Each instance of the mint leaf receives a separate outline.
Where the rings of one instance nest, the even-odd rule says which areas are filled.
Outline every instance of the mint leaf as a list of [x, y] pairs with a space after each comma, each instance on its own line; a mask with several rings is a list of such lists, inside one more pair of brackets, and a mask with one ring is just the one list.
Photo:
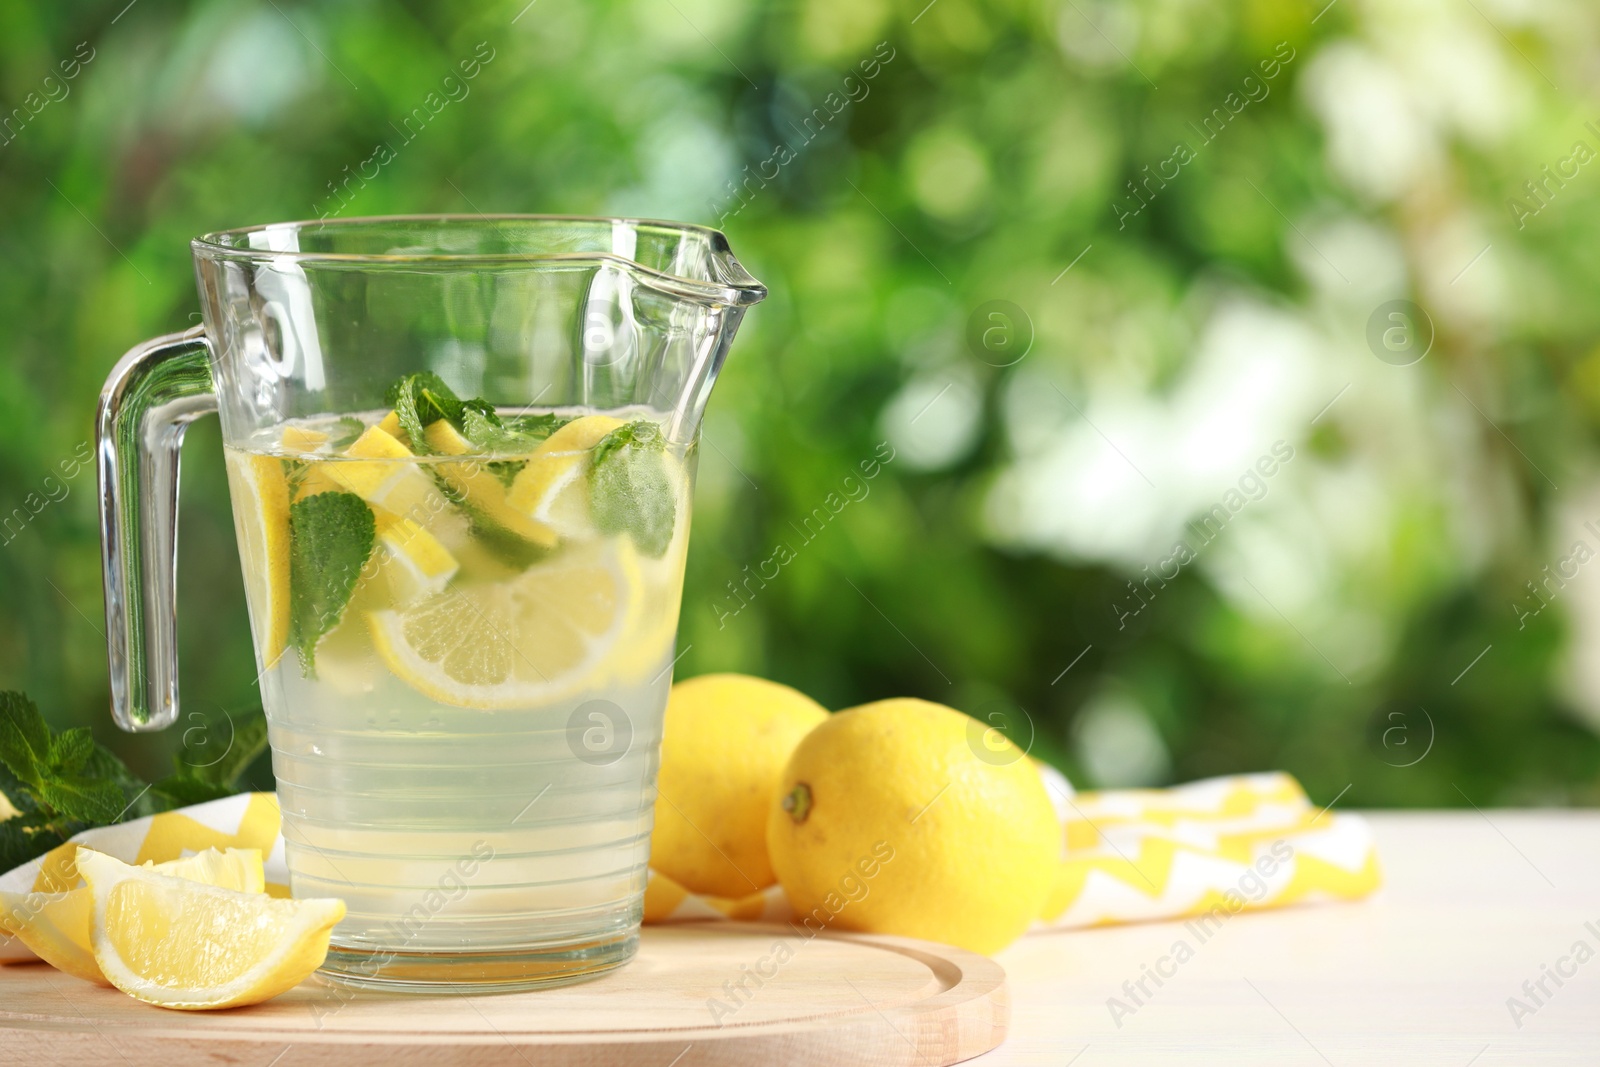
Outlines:
[[478, 406], [482, 401], [471, 401], [472, 406], [464, 406], [459, 428], [464, 436], [482, 451], [488, 452], [495, 451], [498, 444], [508, 438], [517, 438], [515, 434], [509, 433], [504, 429], [498, 417], [491, 411], [485, 412]]
[[50, 765], [56, 774], [76, 774], [95, 751], [96, 745], [89, 730], [83, 726], [63, 731], [51, 740], [49, 750]]
[[499, 461], [486, 461], [485, 466], [502, 484], [507, 490], [511, 487], [517, 476], [526, 465], [527, 460], [501, 460]]
[[326, 492], [298, 501], [290, 506], [290, 641], [297, 648], [306, 676], [314, 676], [315, 647], [319, 639], [338, 625], [375, 542], [375, 521], [371, 510], [358, 495], [345, 492]]
[[[535, 427], [532, 431], [523, 430], [513, 423], [504, 422], [492, 412], [485, 413], [476, 405], [487, 406], [484, 401], [468, 401], [463, 411], [461, 431], [482, 453], [497, 453], [524, 454], [530, 452], [549, 436], [549, 432], [540, 432], [539, 424], [526, 424]], [[526, 417], [513, 417], [518, 423]]]
[[0, 823], [0, 870], [10, 870], [53, 849], [64, 842], [70, 834], [62, 829], [45, 823], [38, 816], [20, 815]]
[[100, 825], [112, 823], [125, 809], [127, 802], [120, 787], [114, 781], [71, 775], [65, 775], [44, 780], [38, 790], [38, 798], [66, 819]]
[[109, 780], [115, 783], [123, 794], [126, 818], [135, 818], [154, 813], [147, 801], [146, 783], [129, 769], [120, 759], [104, 746], [96, 744], [92, 753], [83, 766], [82, 772], [86, 777]]
[[403, 377], [390, 386], [385, 399], [395, 410], [400, 423], [411, 443], [412, 450], [418, 454], [430, 454], [424, 433], [426, 427], [439, 419], [446, 419], [459, 428], [462, 420], [463, 404], [450, 387], [435, 373], [424, 371]]
[[191, 728], [205, 731], [204, 744], [194, 746], [189, 758], [179, 755], [173, 756], [176, 769], [174, 776], [193, 779], [225, 787], [233, 787], [241, 775], [268, 746], [268, 734], [265, 716], [259, 710], [247, 715], [233, 716], [226, 713], [208, 718], [198, 727]]
[[288, 496], [292, 500], [298, 495], [299, 491], [310, 471], [310, 464], [304, 460], [284, 458], [280, 460], [288, 487]]
[[236, 791], [229, 786], [185, 774], [173, 774], [152, 784], [150, 792], [161, 801], [167, 810], [210, 801], [232, 795]]
[[331, 434], [329, 440], [329, 445], [332, 449], [342, 451], [357, 440], [367, 429], [366, 425], [358, 418], [346, 415], [336, 421], [337, 431]]
[[31, 792], [4, 764], [0, 762], [0, 795], [17, 811], [25, 813], [37, 810], [38, 806]]
[[19, 691], [0, 691], [0, 762], [26, 787], [36, 790], [50, 765], [51, 736], [49, 728], [35, 704]]
[[665, 439], [657, 425], [644, 419], [614, 429], [595, 447], [589, 477], [592, 512], [597, 526], [603, 533], [628, 533], [640, 551], [651, 558], [663, 557], [672, 538], [676, 515], [676, 499], [665, 465]]
[[572, 421], [572, 417], [553, 413], [540, 413], [511, 416], [503, 419], [503, 424], [506, 429], [536, 441], [543, 441], [552, 435], [556, 430]]

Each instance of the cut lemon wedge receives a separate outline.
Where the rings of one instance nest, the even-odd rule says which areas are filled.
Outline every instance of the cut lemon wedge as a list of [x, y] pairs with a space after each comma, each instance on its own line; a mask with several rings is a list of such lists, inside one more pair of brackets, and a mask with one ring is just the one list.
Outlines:
[[401, 606], [409, 605], [442, 591], [459, 569], [458, 561], [433, 534], [415, 522], [380, 509], [375, 514], [377, 538], [386, 553], [381, 568], [388, 580], [394, 603]]
[[398, 440], [403, 437], [403, 432], [399, 417], [398, 412], [391, 410], [384, 418], [377, 423], [376, 427]]
[[315, 453], [329, 441], [329, 435], [324, 432], [296, 425], [289, 425], [284, 428], [280, 440], [281, 447], [288, 451], [294, 452]]
[[247, 591], [247, 598], [264, 669], [273, 667], [287, 646], [290, 624], [290, 577], [289, 490], [281, 459], [267, 455], [229, 451], [226, 464]]
[[[504, 485], [483, 459], [471, 459], [456, 463], [438, 464], [439, 473], [462, 500], [463, 506], [481, 523], [485, 521], [537, 546], [548, 548], [557, 544], [557, 534], [549, 526], [509, 506]], [[447, 421], [440, 419], [429, 425], [424, 432], [429, 446], [438, 454], [461, 456], [474, 452], [474, 446]]]
[[332, 928], [345, 916], [345, 904], [337, 899], [283, 899], [208, 885], [130, 865], [87, 849], [79, 849], [76, 863], [93, 897], [91, 941], [99, 969], [114, 986], [137, 999], [164, 1007], [193, 1010], [223, 1008], [258, 1003], [287, 991], [309, 976], [325, 960]]
[[396, 676], [423, 694], [452, 705], [486, 709], [521, 707], [545, 703], [581, 689], [634, 626], [641, 596], [638, 561], [634, 550], [622, 538], [594, 544], [576, 545], [510, 579], [492, 584], [458, 585], [449, 593], [408, 611], [382, 610], [369, 614], [370, 629], [378, 654]]
[[588, 468], [589, 452], [608, 434], [624, 423], [613, 416], [595, 414], [580, 417], [562, 426], [538, 447], [514, 480], [506, 496], [509, 507], [548, 526], [564, 537], [579, 537], [592, 533], [587, 481], [584, 475]]
[[[36, 955], [57, 969], [87, 981], [108, 984], [94, 956], [91, 940], [93, 903], [90, 889], [86, 886], [60, 893], [0, 893], [0, 929], [16, 937]], [[265, 888], [262, 857], [258, 850], [207, 850], [194, 856], [139, 868], [160, 874], [248, 893], [262, 893]]]
[[[368, 427], [345, 451], [346, 460], [320, 464], [318, 469], [345, 490], [355, 493], [370, 503], [397, 515], [408, 516], [428, 516], [439, 512], [438, 493], [425, 474], [412, 460], [413, 452], [378, 426]], [[370, 462], [352, 462], [351, 458]]]

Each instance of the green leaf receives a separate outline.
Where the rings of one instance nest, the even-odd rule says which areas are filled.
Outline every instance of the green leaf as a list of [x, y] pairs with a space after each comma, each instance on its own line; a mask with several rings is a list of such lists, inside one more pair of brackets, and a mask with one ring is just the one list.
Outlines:
[[671, 541], [676, 517], [676, 498], [665, 464], [665, 439], [657, 425], [644, 419], [614, 429], [595, 447], [589, 477], [592, 510], [597, 527], [605, 533], [628, 533], [642, 553], [653, 558], [661, 558]]
[[234, 791], [230, 786], [186, 774], [173, 774], [153, 784], [150, 791], [163, 805], [167, 810], [210, 801], [233, 795]]
[[462, 420], [463, 404], [450, 387], [434, 372], [419, 372], [400, 379], [391, 385], [385, 399], [396, 411], [397, 417], [411, 444], [412, 451], [419, 455], [430, 453], [424, 433], [426, 427], [439, 419], [446, 419], [459, 428]]
[[26, 787], [37, 789], [48, 770], [51, 740], [49, 727], [33, 702], [19, 691], [0, 691], [0, 762]]
[[64, 842], [69, 835], [58, 828], [44, 823], [37, 817], [18, 816], [0, 823], [0, 870], [7, 871], [42, 855]]
[[526, 466], [527, 460], [498, 460], [485, 462], [485, 467], [508, 489], [512, 486], [517, 476]]
[[58, 775], [76, 774], [97, 748], [91, 733], [86, 727], [70, 728], [51, 739], [49, 760], [52, 771]]
[[61, 815], [69, 819], [100, 825], [111, 823], [126, 809], [127, 801], [120, 787], [112, 780], [69, 775], [43, 781], [37, 793], [42, 801]]
[[310, 471], [310, 464], [304, 460], [284, 458], [281, 462], [288, 488], [288, 496], [292, 500], [297, 496], [301, 487]]
[[124, 819], [136, 818], [154, 813], [149, 803], [146, 783], [136, 775], [115, 755], [106, 747], [96, 744], [93, 752], [82, 768], [82, 773], [87, 777], [113, 781], [122, 792], [126, 809]]
[[469, 401], [463, 410], [461, 431], [480, 453], [525, 454], [534, 450], [548, 435], [524, 432], [504, 423], [491, 412], [485, 414], [477, 405], [488, 406], [482, 401]]
[[464, 501], [461, 506], [469, 521], [469, 532], [486, 548], [509, 567], [520, 571], [550, 555], [548, 549], [525, 538], [493, 520]]
[[314, 676], [315, 643], [339, 624], [375, 542], [375, 522], [372, 511], [358, 495], [344, 492], [326, 492], [299, 501], [290, 506], [290, 639], [299, 653], [306, 675]]
[[[184, 753], [174, 755], [175, 771], [173, 777], [184, 777], [232, 789], [241, 775], [267, 747], [268, 739], [266, 719], [259, 709], [236, 716], [224, 712], [203, 718], [184, 732]], [[196, 743], [190, 743], [198, 734], [201, 739]]]
[[15, 810], [24, 814], [38, 810], [38, 804], [32, 793], [4, 764], [0, 762], [0, 792]]
[[366, 430], [366, 424], [356, 417], [346, 415], [336, 421], [337, 431], [331, 434], [329, 440], [329, 446], [333, 449], [342, 451], [357, 440]]
[[537, 441], [542, 441], [553, 435], [556, 430], [572, 421], [572, 417], [553, 413], [540, 413], [505, 417], [501, 423], [507, 430]]

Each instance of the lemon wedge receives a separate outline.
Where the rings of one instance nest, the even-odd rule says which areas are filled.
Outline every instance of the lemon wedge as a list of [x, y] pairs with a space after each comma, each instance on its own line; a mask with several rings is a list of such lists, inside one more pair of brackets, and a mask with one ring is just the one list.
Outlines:
[[398, 412], [391, 410], [384, 418], [377, 423], [376, 427], [398, 440], [403, 436], [403, 432], [399, 417]]
[[[38, 957], [62, 972], [99, 984], [109, 984], [96, 961], [91, 944], [93, 901], [87, 885], [61, 893], [0, 893], [0, 930], [16, 937]], [[140, 868], [161, 874], [243, 892], [264, 893], [263, 861], [259, 850], [210, 850], [188, 857]]]
[[642, 595], [637, 554], [623, 538], [575, 546], [502, 582], [457, 586], [448, 594], [411, 609], [375, 611], [367, 616], [376, 652], [395, 675], [415, 689], [440, 702], [486, 710], [544, 704], [580, 689], [634, 627]]
[[287, 646], [290, 624], [290, 597], [289, 486], [279, 457], [229, 450], [226, 464], [249, 606], [264, 669], [273, 667]]
[[510, 508], [551, 528], [564, 537], [579, 537], [592, 532], [586, 473], [590, 451], [610, 432], [623, 424], [622, 420], [612, 416], [596, 414], [579, 417], [559, 428], [537, 448], [514, 480], [506, 498]]
[[318, 469], [344, 490], [355, 493], [371, 504], [402, 516], [425, 516], [435, 514], [442, 508], [437, 492], [426, 475], [412, 460], [413, 452], [377, 425], [368, 428], [344, 452], [345, 460], [320, 464]]
[[382, 571], [388, 579], [394, 603], [401, 606], [413, 604], [443, 590], [459, 569], [457, 560], [434, 535], [414, 521], [378, 509], [375, 514], [377, 537], [385, 552]]
[[321, 431], [292, 424], [285, 427], [280, 438], [280, 444], [283, 449], [293, 452], [315, 453], [329, 441], [329, 435]]
[[[457, 463], [443, 463], [438, 466], [439, 473], [462, 500], [464, 508], [474, 513], [479, 522], [485, 521], [533, 544], [547, 549], [557, 544], [557, 534], [547, 525], [508, 505], [505, 487], [483, 459], [470, 459]], [[447, 421], [440, 419], [429, 425], [424, 432], [428, 445], [438, 454], [460, 456], [474, 452], [474, 446]]]
[[76, 863], [92, 895], [91, 944], [101, 971], [114, 986], [137, 999], [163, 1007], [192, 1010], [224, 1008], [258, 1003], [287, 991], [309, 976], [325, 960], [332, 928], [346, 915], [344, 902], [337, 899], [283, 899], [204, 884], [126, 864], [103, 854], [80, 848]]

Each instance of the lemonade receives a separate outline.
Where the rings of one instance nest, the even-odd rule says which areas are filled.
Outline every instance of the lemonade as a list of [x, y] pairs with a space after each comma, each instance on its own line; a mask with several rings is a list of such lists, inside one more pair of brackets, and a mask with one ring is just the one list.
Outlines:
[[580, 974], [631, 954], [644, 888], [663, 707], [668, 693], [687, 538], [692, 447], [670, 443], [656, 411], [563, 409], [511, 412], [457, 397], [425, 373], [405, 379], [391, 390], [392, 409], [288, 423], [226, 453], [295, 897], [342, 897], [349, 912], [335, 932], [327, 968], [332, 974], [400, 984], [444, 958], [476, 984]]

